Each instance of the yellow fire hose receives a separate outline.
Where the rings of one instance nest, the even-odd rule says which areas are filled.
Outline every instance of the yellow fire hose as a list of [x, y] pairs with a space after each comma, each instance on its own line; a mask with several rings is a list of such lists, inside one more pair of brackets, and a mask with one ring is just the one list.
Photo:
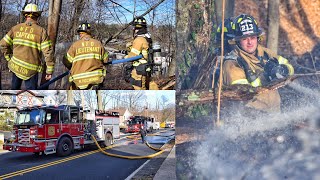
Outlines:
[[96, 139], [92, 134], [91, 136], [92, 138], [100, 151], [104, 154], [109, 156], [121, 158], [128, 159], [147, 159], [152, 158], [158, 155], [159, 155], [164, 152], [164, 150], [158, 149], [153, 147], [147, 143], [146, 144], [148, 147], [154, 150], [158, 150], [159, 152], [149, 155], [145, 156], [127, 156], [115, 154], [109, 153], [103, 150], [98, 143]]

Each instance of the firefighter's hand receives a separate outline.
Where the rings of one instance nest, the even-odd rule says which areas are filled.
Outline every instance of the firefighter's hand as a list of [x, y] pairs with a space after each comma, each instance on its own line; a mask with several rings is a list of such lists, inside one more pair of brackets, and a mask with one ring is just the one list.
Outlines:
[[45, 78], [46, 80], [50, 80], [52, 77], [52, 75], [50, 74], [46, 74]]
[[288, 77], [289, 75], [289, 70], [285, 65], [281, 64], [280, 65], [273, 68], [271, 72], [271, 73], [274, 77], [279, 79], [281, 78]]

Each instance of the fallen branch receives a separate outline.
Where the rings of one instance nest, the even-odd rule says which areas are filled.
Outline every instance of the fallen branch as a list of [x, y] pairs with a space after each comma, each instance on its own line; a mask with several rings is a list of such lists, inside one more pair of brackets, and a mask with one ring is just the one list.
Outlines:
[[[268, 92], [269, 91], [278, 89], [287, 85], [293, 81], [298, 78], [309, 76], [320, 75], [320, 71], [319, 73], [318, 71], [314, 73], [302, 74], [297, 74], [287, 77], [289, 78], [281, 79], [275, 81], [264, 87], [259, 87], [255, 88], [249, 85], [234, 85], [226, 87], [222, 87], [224, 88], [221, 95], [221, 100], [225, 100], [226, 101], [230, 100], [237, 101], [246, 101], [250, 100], [255, 96], [259, 94]], [[185, 91], [177, 92], [177, 96], [176, 96], [178, 103], [179, 106], [185, 106], [204, 103], [212, 102], [212, 101], [216, 102], [216, 99], [212, 90], [187, 90]]]

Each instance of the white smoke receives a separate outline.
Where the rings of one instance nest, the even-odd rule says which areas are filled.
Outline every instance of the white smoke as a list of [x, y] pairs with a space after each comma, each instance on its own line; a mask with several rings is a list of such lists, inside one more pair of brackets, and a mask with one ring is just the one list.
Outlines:
[[200, 143], [200, 146], [189, 148], [198, 155], [190, 159], [190, 165], [196, 169], [196, 177], [200, 179], [285, 179], [320, 179], [320, 141], [320, 107], [319, 103], [320, 95], [319, 91], [312, 90], [296, 84], [290, 84], [291, 88], [303, 94], [305, 98], [299, 102], [292, 102], [290, 110], [284, 113], [274, 114], [264, 114], [257, 118], [253, 119], [241, 114], [241, 110], [237, 109], [231, 117], [230, 115], [222, 126], [213, 130], [205, 136], [206, 140]]

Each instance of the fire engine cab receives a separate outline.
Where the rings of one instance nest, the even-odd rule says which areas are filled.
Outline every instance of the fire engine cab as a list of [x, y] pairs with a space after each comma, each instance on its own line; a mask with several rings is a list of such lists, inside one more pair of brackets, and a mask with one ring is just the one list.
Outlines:
[[140, 127], [143, 126], [141, 127], [147, 131], [147, 132], [151, 132], [153, 131], [153, 127], [154, 119], [149, 117], [141, 116], [131, 116], [127, 123], [128, 128], [126, 130], [127, 133], [131, 133], [138, 132], [140, 131]]
[[59, 106], [50, 106], [32, 107], [24, 108], [18, 111], [13, 130], [14, 138], [9, 142], [5, 143], [4, 149], [11, 151], [28, 152], [32, 152], [36, 154], [51, 154], [55, 153], [59, 156], [68, 156], [75, 150], [83, 149], [87, 145], [94, 145], [94, 141], [91, 139], [91, 135], [94, 135], [101, 146], [109, 145], [113, 143], [114, 135], [119, 136], [119, 116], [105, 113], [87, 120], [84, 110], [79, 106], [67, 105], [61, 105]]

